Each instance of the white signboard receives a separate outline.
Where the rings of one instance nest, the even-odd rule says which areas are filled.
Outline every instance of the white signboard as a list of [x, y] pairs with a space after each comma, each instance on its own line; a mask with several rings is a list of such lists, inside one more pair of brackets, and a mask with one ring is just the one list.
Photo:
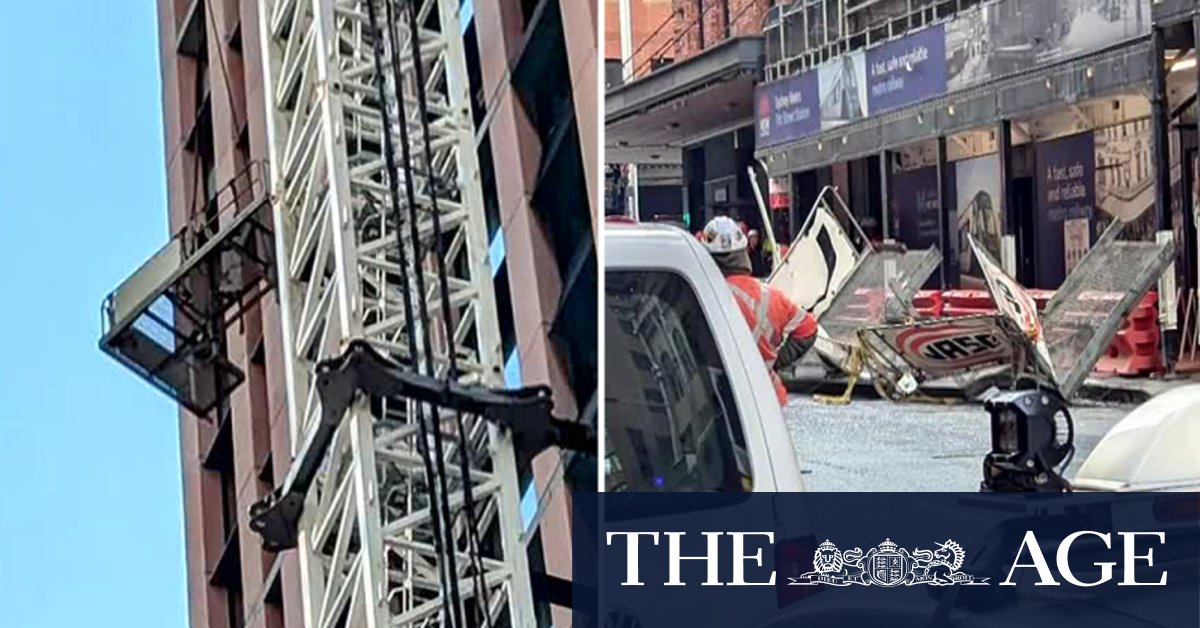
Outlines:
[[1000, 320], [996, 315], [964, 318], [944, 319], [916, 324], [910, 326], [873, 328], [868, 330], [913, 368], [935, 377], [957, 374], [961, 372], [1010, 362], [1013, 355], [1013, 344], [1000, 325]]
[[985, 276], [989, 292], [1000, 312], [1011, 320], [1025, 335], [1034, 350], [1034, 358], [1039, 361], [1039, 365], [1055, 382], [1057, 379], [1042, 332], [1042, 325], [1038, 312], [1036, 302], [1021, 285], [1007, 275], [989, 255], [979, 247], [973, 237], [968, 236], [971, 247]]
[[860, 258], [860, 254], [838, 221], [822, 203], [813, 208], [813, 214], [803, 231], [789, 249], [788, 253], [769, 281], [770, 285], [785, 292], [799, 305], [813, 313], [818, 318], [828, 308], [836, 294], [850, 276]]

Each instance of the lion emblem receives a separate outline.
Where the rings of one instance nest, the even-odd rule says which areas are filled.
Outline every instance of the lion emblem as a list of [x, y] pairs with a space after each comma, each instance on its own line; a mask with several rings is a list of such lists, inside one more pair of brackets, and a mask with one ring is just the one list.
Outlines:
[[821, 576], [851, 580], [860, 579], [865, 570], [861, 565], [862, 551], [857, 548], [843, 552], [839, 552], [836, 546], [827, 540], [819, 546], [814, 555], [814, 565], [815, 571], [805, 574], [801, 577]]

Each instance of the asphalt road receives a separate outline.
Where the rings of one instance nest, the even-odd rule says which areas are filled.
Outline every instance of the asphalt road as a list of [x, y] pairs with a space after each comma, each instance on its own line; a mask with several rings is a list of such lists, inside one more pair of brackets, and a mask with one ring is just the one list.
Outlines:
[[[898, 404], [875, 400], [854, 400], [849, 406], [835, 407], [816, 404], [811, 397], [793, 395], [785, 411], [785, 418], [805, 475], [806, 489], [812, 491], [977, 491], [980, 483], [982, 460], [990, 448], [989, 415], [979, 405], [945, 406]], [[1106, 432], [1132, 408], [1074, 408], [1077, 452], [1066, 474], [1069, 479]]]

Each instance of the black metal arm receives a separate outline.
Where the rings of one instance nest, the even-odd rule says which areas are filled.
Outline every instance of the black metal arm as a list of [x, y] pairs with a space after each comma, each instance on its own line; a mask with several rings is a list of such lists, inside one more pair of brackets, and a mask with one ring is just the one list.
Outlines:
[[356, 395], [361, 391], [372, 396], [406, 398], [481, 417], [512, 433], [518, 460], [527, 460], [550, 447], [595, 454], [598, 447], [596, 432], [588, 426], [552, 416], [552, 401], [550, 387], [538, 386], [511, 390], [462, 385], [411, 372], [380, 354], [364, 340], [352, 341], [342, 356], [320, 363], [316, 370], [316, 383], [322, 407], [320, 420], [307, 441], [282, 486], [250, 508], [250, 527], [263, 537], [264, 547], [273, 552], [296, 547], [299, 520], [306, 495], [331, 444], [335, 433]]

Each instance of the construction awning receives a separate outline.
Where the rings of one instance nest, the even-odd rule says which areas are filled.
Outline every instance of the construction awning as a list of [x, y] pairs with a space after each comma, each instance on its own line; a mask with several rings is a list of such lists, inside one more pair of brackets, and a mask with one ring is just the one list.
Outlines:
[[1099, 52], [1004, 78], [973, 88], [959, 91], [915, 105], [868, 118], [794, 141], [756, 150], [755, 157], [764, 161], [770, 176], [780, 176], [827, 166], [934, 139], [980, 128], [993, 128], [1000, 120], [1026, 118], [1098, 98], [1148, 90], [1154, 74], [1149, 37], [1139, 37]]
[[758, 81], [764, 47], [763, 37], [756, 36], [731, 38], [692, 57], [670, 65], [610, 91], [605, 95], [605, 123], [606, 163], [680, 163], [680, 146], [712, 133], [752, 123], [754, 88]]

